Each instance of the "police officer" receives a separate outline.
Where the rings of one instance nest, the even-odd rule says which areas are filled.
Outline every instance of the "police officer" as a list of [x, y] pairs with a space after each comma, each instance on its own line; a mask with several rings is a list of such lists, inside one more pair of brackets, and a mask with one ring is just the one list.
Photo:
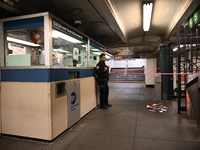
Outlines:
[[109, 72], [109, 65], [108, 67], [105, 63], [106, 58], [105, 54], [100, 54], [99, 58], [100, 60], [97, 65], [96, 68], [96, 72], [95, 70], [97, 82], [99, 86], [100, 90], [100, 108], [105, 109], [109, 109], [107, 108], [112, 106], [112, 105], [108, 103], [109, 87], [108, 88]]

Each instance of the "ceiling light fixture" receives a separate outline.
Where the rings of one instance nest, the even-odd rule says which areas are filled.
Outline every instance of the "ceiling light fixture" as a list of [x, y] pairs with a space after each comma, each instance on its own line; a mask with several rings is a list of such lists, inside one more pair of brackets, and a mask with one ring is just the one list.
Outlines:
[[177, 51], [178, 49], [178, 47], [174, 47], [176, 48], [173, 48], [173, 52]]
[[58, 31], [54, 30], [53, 32], [52, 30], [52, 37], [54, 38], [58, 38], [58, 37], [73, 43], [82, 43], [82, 42], [68, 35]]
[[[178, 46], [177, 46], [173, 48], [173, 52], [174, 52], [178, 50]], [[184, 46], [185, 45], [180, 45], [180, 48], [183, 48]]]
[[53, 51], [57, 52], [61, 52], [65, 53], [70, 52], [65, 50], [59, 49], [53, 49]]
[[113, 55], [109, 53], [105, 52], [106, 55], [112, 57]]
[[93, 52], [96, 51], [94, 52], [99, 52], [101, 50], [97, 49], [93, 48], [94, 49], [89, 49]]
[[37, 47], [41, 45], [37, 44], [34, 44], [34, 43], [22, 40], [10, 37], [7, 37], [7, 41], [15, 42], [16, 43], [24, 45], [32, 46]]
[[149, 31], [151, 20], [152, 13], [153, 3], [147, 3], [143, 4], [143, 30], [145, 31]]

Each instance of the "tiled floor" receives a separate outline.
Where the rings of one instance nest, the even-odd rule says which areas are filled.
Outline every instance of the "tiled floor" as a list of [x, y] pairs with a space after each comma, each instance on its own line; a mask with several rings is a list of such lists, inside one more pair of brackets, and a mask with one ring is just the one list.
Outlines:
[[[52, 143], [42, 143], [42, 142], [4, 137], [0, 137], [0, 150], [153, 150], [157, 149], [166, 150], [200, 150], [200, 129], [196, 128], [195, 120], [188, 118], [185, 113], [178, 115], [176, 110], [177, 108], [177, 101], [166, 101], [154, 100], [154, 88], [146, 88], [144, 84], [122, 83], [109, 83], [110, 91], [109, 101], [113, 106], [107, 110], [97, 109], [94, 110], [74, 126], [63, 134]], [[147, 104], [159, 103], [162, 102], [165, 106], [169, 107], [169, 112], [161, 113], [149, 112], [146, 107]]]

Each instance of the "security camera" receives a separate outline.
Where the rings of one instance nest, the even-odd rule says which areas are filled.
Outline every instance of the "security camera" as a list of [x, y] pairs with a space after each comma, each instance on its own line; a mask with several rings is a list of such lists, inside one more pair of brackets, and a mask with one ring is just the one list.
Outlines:
[[80, 20], [75, 20], [74, 23], [77, 24], [82, 24], [82, 21]]

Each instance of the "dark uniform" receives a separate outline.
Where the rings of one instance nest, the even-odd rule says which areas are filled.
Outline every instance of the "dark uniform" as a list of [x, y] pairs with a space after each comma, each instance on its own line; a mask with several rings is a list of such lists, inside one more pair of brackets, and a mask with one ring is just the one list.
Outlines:
[[[97, 82], [99, 86], [100, 90], [100, 107], [102, 108], [106, 108], [108, 105], [108, 101], [109, 89], [108, 85], [109, 75], [109, 69], [107, 65], [104, 63], [106, 62], [100, 61], [99, 62], [96, 67], [96, 72], [95, 70]], [[107, 69], [105, 72], [104, 69], [106, 67], [107, 67]]]

